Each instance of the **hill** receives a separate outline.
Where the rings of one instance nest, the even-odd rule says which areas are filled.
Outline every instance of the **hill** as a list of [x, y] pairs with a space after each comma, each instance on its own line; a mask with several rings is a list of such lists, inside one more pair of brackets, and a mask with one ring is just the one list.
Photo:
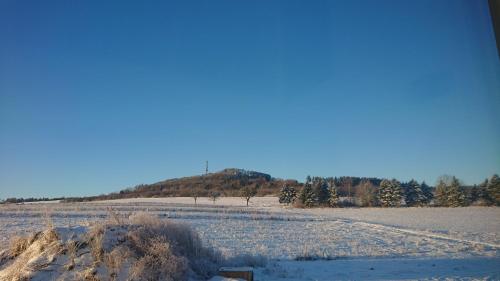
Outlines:
[[184, 196], [192, 196], [193, 192], [200, 196], [208, 196], [213, 192], [218, 192], [223, 196], [239, 196], [242, 188], [248, 186], [256, 186], [258, 191], [257, 196], [274, 195], [278, 194], [281, 187], [285, 185], [296, 186], [298, 187], [302, 185], [296, 180], [287, 180], [274, 178], [268, 174], [240, 169], [230, 168], [218, 172], [195, 176], [170, 179], [151, 184], [143, 184], [114, 193], [96, 196], [80, 198], [68, 198], [64, 201], [82, 201], [103, 200], [144, 197], [161, 197]]

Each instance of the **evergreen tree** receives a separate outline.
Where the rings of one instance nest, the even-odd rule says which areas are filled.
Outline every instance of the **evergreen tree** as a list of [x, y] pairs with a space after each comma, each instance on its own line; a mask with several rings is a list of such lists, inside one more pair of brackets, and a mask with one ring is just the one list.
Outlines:
[[425, 200], [424, 202], [425, 204], [429, 204], [433, 198], [433, 195], [432, 188], [425, 183], [425, 181], [423, 181], [421, 185], [421, 189], [424, 195]]
[[487, 190], [488, 183], [488, 179], [486, 179], [478, 186], [477, 195], [477, 200], [481, 200], [482, 201], [488, 205], [492, 204], [491, 203]]
[[426, 203], [426, 199], [423, 191], [420, 184], [416, 181], [412, 179], [411, 181], [406, 184], [404, 189], [405, 201], [407, 206], [422, 206]]
[[447, 202], [448, 200], [448, 206], [455, 207], [465, 206], [465, 194], [462, 187], [461, 186], [459, 180], [455, 177], [453, 177], [450, 184], [447, 187], [448, 191], [447, 192], [448, 197]]
[[330, 181], [328, 185], [329, 194], [328, 203], [330, 207], [339, 207], [339, 198], [337, 193], [337, 189], [333, 181]]
[[500, 206], [500, 180], [499, 176], [496, 174], [492, 176], [488, 182], [486, 189], [486, 193], [490, 203], [495, 205]]
[[285, 185], [280, 191], [279, 202], [280, 203], [288, 205], [291, 203], [293, 203], [297, 195], [294, 187], [288, 186]]
[[321, 205], [323, 205], [328, 204], [328, 203], [330, 196], [328, 185], [324, 179], [322, 178], [314, 178], [313, 181], [313, 188], [317, 203]]
[[385, 179], [381, 182], [378, 194], [378, 197], [382, 207], [389, 207], [391, 204], [391, 182], [388, 180]]
[[315, 204], [316, 203], [315, 196], [314, 192], [310, 183], [308, 182], [307, 182], [302, 189], [299, 195], [299, 199], [302, 204], [306, 207], [313, 207]]
[[309, 174], [306, 178], [306, 184], [309, 183], [313, 182], [312, 181], [312, 179], [310, 175]]
[[463, 189], [460, 184], [459, 180], [455, 177], [446, 176], [442, 176], [438, 181], [435, 192], [435, 197], [437, 205], [441, 206], [450, 207], [455, 207], [464, 206], [466, 202], [466, 198], [465, 193]]
[[385, 179], [381, 183], [379, 191], [379, 199], [382, 206], [387, 207], [392, 207], [399, 206], [401, 201], [402, 193], [401, 184], [397, 181], [394, 179], [390, 181]]
[[474, 186], [470, 188], [466, 194], [466, 200], [468, 205], [472, 204], [480, 199], [480, 193], [481, 195], [480, 187], [476, 185], [474, 185]]
[[402, 197], [403, 197], [403, 191], [400, 182], [394, 179], [391, 182], [392, 200], [392, 207], [399, 206], [400, 206]]
[[437, 184], [436, 187], [434, 197], [438, 206], [448, 206], [448, 195], [447, 186], [444, 180], [443, 179], [439, 179]]

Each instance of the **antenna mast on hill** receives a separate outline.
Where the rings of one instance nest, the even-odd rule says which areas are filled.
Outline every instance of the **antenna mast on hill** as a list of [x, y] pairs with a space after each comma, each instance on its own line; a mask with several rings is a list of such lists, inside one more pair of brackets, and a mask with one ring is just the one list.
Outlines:
[[206, 161], [206, 166], [205, 175], [208, 175], [208, 161]]

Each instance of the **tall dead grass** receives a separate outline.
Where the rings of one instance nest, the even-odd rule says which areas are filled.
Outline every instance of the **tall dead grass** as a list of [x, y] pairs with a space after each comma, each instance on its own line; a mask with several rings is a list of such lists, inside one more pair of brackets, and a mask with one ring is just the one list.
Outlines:
[[[191, 277], [198, 279], [207, 279], [215, 275], [219, 267], [223, 265], [261, 265], [266, 261], [261, 257], [241, 256], [228, 258], [224, 258], [219, 252], [204, 246], [198, 234], [187, 224], [159, 218], [143, 212], [132, 215], [127, 218], [111, 211], [110, 219], [95, 224], [86, 231], [75, 237], [70, 231], [61, 229], [60, 237], [51, 222], [47, 219], [47, 229], [29, 236], [13, 238], [7, 255], [8, 261], [2, 264], [6, 259], [1, 257], [6, 253], [0, 254], [0, 280], [23, 280], [34, 276], [43, 271], [59, 272], [68, 280], [76, 279], [93, 280], [127, 280], [133, 281], [144, 280], [155, 280], [178, 281], [187, 280]], [[61, 263], [53, 263], [57, 258]]]
[[145, 279], [148, 280], [160, 280], [153, 277], [158, 276], [166, 276], [164, 280], [183, 280], [190, 269], [201, 277], [208, 277], [213, 275], [217, 270], [221, 260], [220, 254], [208, 248], [202, 246], [202, 242], [197, 233], [192, 230], [187, 224], [163, 220], [145, 213], [138, 213], [130, 217], [130, 223], [133, 227], [129, 231], [127, 237], [132, 251], [138, 258], [133, 268], [133, 276], [149, 276], [154, 279]]

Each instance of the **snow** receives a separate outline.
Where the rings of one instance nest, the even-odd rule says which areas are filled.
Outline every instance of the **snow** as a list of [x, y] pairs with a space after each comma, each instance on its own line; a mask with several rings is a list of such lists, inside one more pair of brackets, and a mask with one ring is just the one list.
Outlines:
[[[252, 198], [249, 208], [241, 197], [221, 198], [214, 203], [208, 198], [199, 198], [197, 207], [191, 197], [177, 198], [144, 198], [68, 204], [6, 205], [0, 206], [0, 250], [7, 248], [9, 237], [42, 229], [46, 226], [47, 213], [57, 227], [70, 227], [76, 231], [96, 220], [108, 219], [108, 208], [112, 208], [115, 213], [125, 216], [138, 211], [147, 211], [163, 218], [187, 222], [198, 231], [204, 242], [218, 249], [227, 256], [249, 255], [266, 257], [269, 261], [266, 267], [256, 269], [256, 280], [304, 280], [361, 279], [365, 280], [396, 279], [428, 279], [439, 278], [468, 279], [485, 278], [500, 279], [500, 207], [436, 208], [390, 208], [303, 209], [285, 208], [279, 204], [276, 197]], [[320, 259], [312, 261], [295, 261], [296, 257]]]
[[308, 280], [425, 280], [448, 279], [458, 280], [483, 279], [486, 275], [493, 280], [500, 280], [500, 263], [498, 258], [468, 258], [466, 259], [363, 259], [324, 261], [281, 261], [270, 264], [265, 268], [257, 269], [255, 279], [258, 280], [277, 281], [286, 280], [299, 280], [303, 281]]
[[[168, 197], [164, 198], [140, 198], [120, 199], [112, 200], [96, 201], [91, 203], [97, 204], [101, 204], [132, 203], [154, 203], [171, 204], [194, 205], [194, 199], [191, 197]], [[196, 200], [198, 205], [218, 206], [233, 206], [246, 207], [246, 202], [240, 197], [221, 197], [214, 202], [208, 197], [200, 197]], [[277, 197], [271, 196], [252, 198], [249, 205], [252, 207], [280, 207]]]

